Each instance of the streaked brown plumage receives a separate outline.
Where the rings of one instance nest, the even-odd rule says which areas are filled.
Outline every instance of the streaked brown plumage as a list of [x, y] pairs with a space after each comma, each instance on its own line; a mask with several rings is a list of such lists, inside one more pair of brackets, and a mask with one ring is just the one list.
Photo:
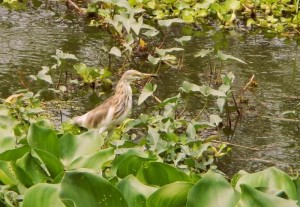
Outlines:
[[123, 75], [118, 83], [116, 87], [115, 94], [100, 105], [99, 106], [83, 115], [74, 118], [74, 123], [86, 128], [90, 128], [99, 129], [99, 134], [121, 123], [128, 115], [131, 110], [132, 106], [132, 90], [130, 85], [133, 81], [155, 76], [157, 75], [142, 73], [135, 70], [127, 70]]

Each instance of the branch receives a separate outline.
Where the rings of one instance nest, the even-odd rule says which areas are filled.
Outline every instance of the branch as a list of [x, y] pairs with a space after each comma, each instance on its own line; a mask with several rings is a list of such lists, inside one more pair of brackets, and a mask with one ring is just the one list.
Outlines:
[[80, 15], [84, 15], [85, 13], [82, 9], [75, 4], [72, 0], [66, 0], [66, 4], [68, 8], [74, 8]]

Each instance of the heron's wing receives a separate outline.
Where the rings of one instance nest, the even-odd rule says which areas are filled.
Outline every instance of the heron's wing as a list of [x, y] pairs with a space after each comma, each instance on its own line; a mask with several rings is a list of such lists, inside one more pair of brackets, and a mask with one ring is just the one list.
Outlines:
[[100, 127], [102, 122], [107, 118], [108, 113], [113, 101], [113, 97], [112, 97], [108, 99], [103, 103], [92, 110], [83, 115], [76, 117], [75, 116], [74, 123], [86, 128], [98, 128]]

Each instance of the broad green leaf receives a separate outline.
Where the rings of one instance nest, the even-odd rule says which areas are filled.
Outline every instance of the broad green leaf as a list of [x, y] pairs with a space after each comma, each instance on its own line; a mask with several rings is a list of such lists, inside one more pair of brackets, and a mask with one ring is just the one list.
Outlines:
[[252, 207], [256, 206], [267, 207], [297, 207], [296, 201], [288, 200], [272, 195], [269, 195], [265, 193], [259, 191], [245, 184], [240, 184], [241, 190], [241, 198], [239, 202], [236, 206], [237, 207]]
[[120, 49], [114, 46], [115, 47], [112, 47], [109, 53], [115, 55], [117, 57], [121, 57], [121, 53]]
[[65, 206], [58, 196], [58, 190], [60, 186], [59, 184], [53, 184], [41, 183], [32, 187], [28, 190], [25, 193], [23, 202], [22, 207], [45, 207], [49, 206], [58, 207], [65, 207]]
[[219, 124], [220, 122], [221, 124], [222, 120], [218, 115], [210, 115], [210, 124], [212, 124], [214, 126], [218, 126]]
[[136, 177], [142, 182], [151, 185], [156, 185], [161, 186], [178, 181], [186, 181], [190, 183], [191, 179], [187, 174], [180, 170], [167, 164], [159, 162], [145, 162], [141, 167]]
[[295, 186], [291, 178], [284, 172], [274, 167], [272, 167], [265, 170], [256, 173], [250, 174], [246, 174], [241, 176], [236, 185], [236, 188], [239, 192], [240, 190], [239, 186], [242, 184], [246, 184], [251, 187], [253, 188], [262, 187], [266, 187], [276, 190], [274, 191], [278, 191], [282, 190], [287, 194], [290, 199], [297, 200], [297, 191]]
[[122, 193], [125, 198], [127, 202], [129, 207], [146, 207], [146, 201], [149, 196], [155, 191], [157, 190], [157, 188], [146, 185], [140, 182], [136, 177], [132, 175], [129, 175], [116, 184], [116, 188]]
[[128, 207], [127, 203], [124, 197], [119, 190], [118, 190], [111, 184], [107, 180], [100, 176], [93, 173], [87, 172], [73, 171], [69, 171], [71, 172], [66, 172], [62, 180], [59, 192], [59, 196], [65, 205], [71, 207], [88, 207], [97, 206], [120, 207]]
[[88, 155], [79, 157], [72, 162], [67, 166], [67, 169], [73, 169], [86, 168], [93, 169], [98, 171], [104, 167], [106, 163], [111, 162], [115, 157], [113, 148], [106, 148], [108, 149], [101, 150], [93, 154]]
[[181, 90], [187, 93], [192, 92], [199, 92], [201, 91], [201, 87], [195, 84], [185, 81], [184, 81], [182, 85], [182, 87], [180, 87]]
[[157, 48], [156, 47], [155, 52], [161, 56], [165, 56], [168, 52], [169, 53], [176, 51], [181, 51], [185, 49], [181, 48], [174, 47], [174, 48], [163, 49]]
[[0, 156], [0, 160], [9, 161], [15, 161], [20, 158], [24, 156], [26, 153], [30, 152], [30, 147], [27, 145], [23, 145], [25, 146], [21, 146], [21, 147], [9, 150], [7, 150], [1, 153]]
[[41, 71], [39, 71], [36, 77], [41, 80], [43, 80], [51, 84], [53, 84], [52, 79], [50, 75], [47, 75], [47, 74], [49, 71], [49, 67], [43, 66]]
[[202, 57], [200, 58], [204, 57], [212, 52], [214, 50], [206, 49], [202, 49], [193, 56], [195, 57]]
[[194, 22], [195, 12], [194, 10], [190, 9], [183, 9], [185, 10], [181, 11], [181, 16], [184, 21], [190, 23]]
[[27, 139], [29, 144], [31, 148], [40, 150], [45, 151], [55, 156], [55, 157], [59, 157], [59, 150], [58, 139], [54, 130], [47, 128], [41, 127], [34, 123], [33, 122], [30, 126], [28, 133]]
[[160, 58], [157, 58], [153, 57], [150, 53], [147, 58], [150, 63], [154, 65], [156, 65], [160, 60]]
[[144, 87], [142, 91], [140, 96], [139, 97], [138, 101], [138, 105], [141, 105], [148, 97], [152, 96], [157, 87], [157, 85], [156, 84], [152, 85], [151, 83], [147, 83]]
[[178, 18], [173, 18], [175, 19], [160, 20], [158, 20], [158, 24], [161, 26], [165, 26], [168, 27], [173, 23], [183, 23], [184, 21], [182, 19]]
[[181, 207], [186, 206], [187, 199], [187, 195], [189, 191], [192, 187], [193, 185], [192, 183], [184, 182], [177, 182], [169, 184], [168, 184], [162, 187], [155, 192], [148, 198], [147, 203], [147, 207]]
[[111, 170], [111, 174], [112, 176], [116, 176], [117, 174], [117, 172], [120, 166], [127, 158], [133, 155], [135, 155], [142, 158], [147, 158], [146, 155], [141, 152], [138, 151], [134, 149], [129, 149], [127, 152], [123, 153], [120, 155], [113, 161]]
[[94, 131], [89, 131], [79, 135], [65, 134], [61, 137], [59, 141], [60, 151], [60, 157], [62, 161], [66, 166], [79, 157], [89, 155], [95, 153], [99, 150], [100, 150], [104, 143], [105, 137], [100, 135], [98, 132]]
[[123, 178], [130, 174], [136, 175], [138, 172], [140, 168], [144, 163], [154, 159], [146, 158], [133, 154], [128, 156], [124, 159], [123, 159], [122, 163], [119, 164], [117, 172], [118, 177]]
[[219, 50], [218, 49], [217, 55], [221, 60], [226, 61], [224, 60], [230, 59], [235, 60], [244, 64], [248, 64], [247, 63], [238, 58], [235, 57], [231, 55], [227, 55], [222, 52]]
[[36, 157], [41, 160], [41, 161], [45, 166], [49, 173], [52, 178], [54, 178], [56, 177], [64, 171], [64, 167], [63, 165], [57, 157], [52, 154], [49, 153], [49, 152], [37, 149], [34, 149], [33, 152], [33, 156]]
[[14, 128], [15, 122], [8, 116], [4, 115], [0, 115], [0, 135], [1, 133], [0, 140], [0, 144], [1, 148], [0, 149], [0, 153], [5, 151], [11, 149], [15, 148], [16, 142], [16, 138], [13, 131], [13, 126]]
[[166, 106], [167, 105], [171, 103], [176, 103], [181, 96], [180, 92], [179, 94], [178, 94], [175, 96], [168, 98], [164, 100], [160, 103], [159, 104], [158, 106], [161, 108]]
[[33, 185], [33, 183], [32, 181], [26, 172], [21, 168], [14, 163], [16, 162], [8, 161], [0, 161], [0, 181], [5, 185], [16, 185], [20, 183], [24, 185], [25, 187], [29, 187]]
[[219, 206], [226, 207], [235, 207], [235, 206], [239, 199], [239, 193], [234, 190], [234, 189], [223, 176], [214, 172], [210, 170], [191, 188], [188, 194], [187, 199], [187, 207], [215, 207]]
[[186, 131], [187, 135], [189, 140], [194, 140], [196, 136], [196, 131], [194, 126], [192, 125], [194, 124], [189, 123]]
[[40, 165], [37, 159], [30, 155], [32, 154], [28, 153], [25, 155], [16, 162], [17, 165], [24, 170], [34, 183], [34, 184], [42, 182], [44, 182], [48, 179], [48, 175]]
[[217, 105], [221, 113], [223, 113], [224, 106], [226, 102], [226, 99], [224, 98], [218, 98], [217, 101]]
[[183, 42], [188, 41], [189, 41], [191, 40], [191, 36], [183, 36], [180, 38], [174, 38], [174, 40], [178, 42], [182, 45], [183, 45]]

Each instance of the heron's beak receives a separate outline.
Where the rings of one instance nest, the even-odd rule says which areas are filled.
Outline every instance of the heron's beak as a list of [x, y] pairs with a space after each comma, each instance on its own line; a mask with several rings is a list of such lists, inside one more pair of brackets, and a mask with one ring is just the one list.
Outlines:
[[155, 74], [151, 74], [143, 73], [142, 76], [142, 78], [157, 77], [159, 76]]

